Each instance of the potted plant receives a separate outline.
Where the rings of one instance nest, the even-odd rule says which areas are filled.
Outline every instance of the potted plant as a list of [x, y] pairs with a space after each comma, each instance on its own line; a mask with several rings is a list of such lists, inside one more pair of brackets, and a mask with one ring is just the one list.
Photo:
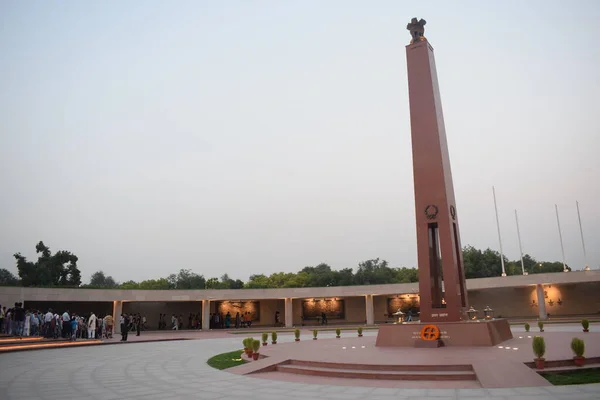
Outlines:
[[253, 343], [254, 339], [252, 337], [248, 337], [247, 339], [246, 337], [246, 353], [249, 358], [252, 357], [253, 351]]
[[248, 357], [251, 357], [253, 351], [252, 346], [252, 341], [253, 339], [249, 337], [248, 337], [243, 340], [244, 350], [244, 351]]
[[536, 357], [534, 360], [536, 365], [536, 369], [544, 369], [545, 360], [543, 357], [545, 354], [546, 347], [544, 338], [540, 336], [535, 336], [532, 343], [533, 351]]
[[358, 333], [358, 337], [362, 337], [363, 335], [363, 329], [362, 327], [358, 327], [357, 331]]
[[277, 342], [277, 332], [275, 331], [274, 330], [271, 334], [272, 344], [276, 344]]
[[544, 323], [542, 321], [538, 321], [538, 325], [540, 332], [544, 332], [543, 326], [544, 328]]
[[253, 352], [252, 356], [253, 360], [258, 360], [259, 356], [259, 351], [258, 353], [261, 344], [259, 340], [253, 340], [252, 343], [252, 348], [254, 352]]
[[268, 344], [268, 333], [264, 332], [262, 334], [262, 346], [267, 346]]
[[578, 338], [573, 338], [571, 342], [571, 348], [575, 355], [573, 358], [576, 366], [583, 366], [585, 361], [585, 357], [583, 355], [585, 351], [585, 345], [583, 340]]
[[584, 318], [581, 322], [581, 324], [583, 328], [583, 332], [589, 332], [589, 320], [585, 319]]
[[295, 329], [294, 332], [295, 340], [296, 342], [300, 341], [300, 331], [299, 329]]
[[525, 323], [524, 326], [524, 327], [527, 333], [528, 332], [530, 331], [530, 325], [529, 323]]
[[319, 330], [315, 329], [313, 331], [313, 340], [317, 340], [318, 331]]
[[341, 336], [341, 329], [339, 328], [337, 328], [335, 332], [336, 332], [336, 338], [338, 338], [338, 340]]

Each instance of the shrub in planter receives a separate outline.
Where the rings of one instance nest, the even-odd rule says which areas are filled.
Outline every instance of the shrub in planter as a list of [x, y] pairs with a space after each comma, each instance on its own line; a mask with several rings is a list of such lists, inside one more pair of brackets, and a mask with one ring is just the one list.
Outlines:
[[530, 331], [530, 325], [529, 323], [525, 323], [524, 326], [524, 327], [527, 333], [528, 332]]
[[336, 338], [340, 338], [341, 336], [341, 330], [342, 329], [338, 328], [336, 330]]
[[357, 331], [358, 333], [358, 337], [362, 337], [363, 335], [363, 329], [362, 327], [358, 327]]
[[542, 321], [538, 321], [538, 325], [540, 332], [544, 332], [543, 326], [544, 328], [544, 323]]
[[253, 356], [253, 360], [258, 360], [259, 356], [259, 352], [260, 346], [261, 344], [259, 340], [253, 340], [252, 343], [252, 348], [254, 352], [252, 356]]
[[251, 337], [249, 337], [245, 339], [245, 351], [248, 357], [251, 357], [253, 352], [253, 341], [255, 340]]
[[313, 340], [317, 340], [318, 330], [316, 329], [314, 330], [313, 331]]
[[262, 346], [267, 346], [268, 344], [268, 333], [264, 332], [262, 334]]
[[589, 332], [589, 320], [585, 319], [584, 318], [581, 322], [581, 324], [583, 328], [583, 332]]
[[294, 331], [295, 341], [300, 341], [300, 331], [299, 329], [295, 329]]
[[532, 344], [533, 351], [536, 357], [535, 360], [537, 370], [538, 369], [544, 369], [544, 363], [545, 359], [543, 357], [545, 354], [546, 349], [545, 342], [544, 338], [540, 336], [534, 336]]
[[583, 340], [578, 338], [573, 338], [571, 342], [571, 348], [574, 354], [575, 354], [574, 359], [576, 365], [579, 366], [583, 366], [584, 364], [585, 357], [583, 357], [583, 355], [585, 351], [585, 345]]
[[243, 340], [244, 350], [244, 352], [248, 355], [250, 355], [252, 352], [252, 342], [251, 344], [252, 338], [248, 337]]
[[274, 332], [271, 332], [271, 336], [272, 344], [276, 344], [277, 342], [277, 338], [278, 336], [276, 331], [272, 331]]

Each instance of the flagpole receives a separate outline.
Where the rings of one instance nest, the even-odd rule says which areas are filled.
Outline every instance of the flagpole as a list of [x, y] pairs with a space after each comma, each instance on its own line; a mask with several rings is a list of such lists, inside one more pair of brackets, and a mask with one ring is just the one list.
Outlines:
[[501, 237], [500, 230], [498, 214], [496, 198], [495, 192], [495, 188], [493, 185], [492, 190], [493, 188], [493, 193], [495, 210], [497, 226], [498, 234], [500, 249], [501, 263], [502, 271], [502, 275], [503, 277], [507, 276], [506, 274], [504, 261], [503, 257], [503, 253]]
[[587, 263], [587, 259], [583, 233], [581, 220], [579, 206], [578, 201], [576, 201], [576, 205], [578, 218], [580, 231], [581, 238], [583, 250], [584, 260], [584, 270], [588, 271], [590, 269]]
[[555, 208], [557, 221], [559, 236], [561, 248], [563, 265], [563, 272], [568, 272], [566, 266], [563, 243], [561, 230], [557, 205], [555, 203]]
[[527, 274], [529, 273], [525, 272], [523, 256], [522, 245], [521, 241], [519, 225], [517, 213], [517, 211], [515, 208], [515, 216], [517, 231], [519, 244], [520, 256], [522, 268], [522, 271], [523, 275], [529, 275]]

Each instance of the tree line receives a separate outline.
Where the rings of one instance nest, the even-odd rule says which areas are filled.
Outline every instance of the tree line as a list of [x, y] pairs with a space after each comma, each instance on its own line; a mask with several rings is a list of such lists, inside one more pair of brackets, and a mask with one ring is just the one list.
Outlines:
[[[177, 273], [161, 278], [145, 280], [137, 282], [132, 280], [120, 283], [102, 271], [94, 272], [88, 284], [82, 284], [80, 271], [77, 266], [78, 257], [67, 251], [58, 251], [54, 255], [42, 241], [36, 245], [37, 261], [29, 261], [19, 253], [15, 254], [18, 277], [6, 269], [0, 269], [0, 286], [72, 287], [157, 290], [180, 289], [242, 289], [316, 287], [363, 285], [418, 282], [417, 268], [390, 267], [387, 261], [378, 258], [360, 262], [355, 271], [352, 267], [336, 270], [324, 263], [313, 266], [308, 266], [296, 273], [277, 272], [270, 275], [259, 274], [251, 275], [247, 282], [231, 279], [228, 274], [218, 277], [207, 278], [188, 269], [182, 269]], [[500, 253], [489, 248], [483, 251], [467, 245], [463, 250], [464, 267], [466, 278], [480, 278], [500, 276], [502, 271]], [[563, 271], [563, 264], [559, 262], [539, 261], [527, 254], [523, 258], [525, 271], [531, 274]], [[512, 261], [504, 256], [505, 269], [508, 276], [522, 274], [521, 260]]]

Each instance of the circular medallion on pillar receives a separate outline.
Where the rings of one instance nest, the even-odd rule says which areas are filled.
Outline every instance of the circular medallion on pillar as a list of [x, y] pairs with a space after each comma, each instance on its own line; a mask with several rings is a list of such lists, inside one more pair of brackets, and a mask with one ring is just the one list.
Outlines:
[[431, 220], [436, 219], [437, 215], [438, 215], [439, 211], [438, 207], [435, 205], [428, 205], [427, 207], [426, 205], [425, 212], [426, 218]]

